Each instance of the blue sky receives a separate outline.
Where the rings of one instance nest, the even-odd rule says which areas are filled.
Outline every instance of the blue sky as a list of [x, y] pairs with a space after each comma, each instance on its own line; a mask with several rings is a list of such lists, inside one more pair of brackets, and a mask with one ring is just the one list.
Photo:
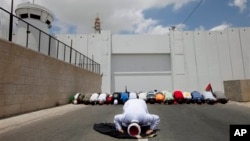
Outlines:
[[[231, 27], [246, 27], [250, 26], [250, 4], [248, 0], [245, 4], [246, 8], [245, 8], [241, 11], [240, 7], [234, 6], [230, 6], [230, 3], [234, 2], [233, 1], [233, 0], [203, 0], [201, 4], [200, 5], [191, 16], [185, 23], [185, 28], [183, 29], [190, 30], [198, 30], [202, 28], [206, 29], [204, 30], [209, 30], [215, 27], [222, 25], [227, 25]], [[180, 9], [175, 11], [173, 10], [173, 6], [168, 6], [164, 8], [160, 9], [151, 9], [144, 11], [145, 18], [148, 18], [153, 17], [159, 21], [159, 24], [166, 25], [166, 26], [173, 25], [177, 25], [184, 22], [184, 21], [191, 13], [194, 9], [199, 3], [199, 1], [194, 1], [184, 6]]]
[[[199, 3], [201, 0], [60, 0], [60, 2], [57, 0], [34, 0], [35, 4], [41, 5], [51, 10], [51, 11], [54, 16], [54, 21], [50, 32], [58, 34], [80, 34], [93, 33], [94, 19], [98, 15], [101, 20], [101, 24], [102, 30], [111, 30], [112, 33], [117, 34], [168, 34], [170, 26], [176, 26], [178, 30], [223, 30], [232, 27], [250, 27], [250, 0], [203, 0], [199, 6], [187, 21], [184, 24], [183, 22], [190, 14]], [[10, 0], [1, 0], [1, 4], [8, 9], [10, 6]], [[14, 6], [24, 2], [33, 2], [33, 0], [14, 0]]]

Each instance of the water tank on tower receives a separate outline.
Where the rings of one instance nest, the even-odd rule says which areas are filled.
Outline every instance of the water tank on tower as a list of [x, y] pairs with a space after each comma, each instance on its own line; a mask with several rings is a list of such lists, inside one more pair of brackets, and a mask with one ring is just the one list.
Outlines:
[[[26, 21], [27, 23], [20, 20], [18, 22], [17, 27], [17, 31], [15, 37], [16, 42], [24, 46], [28, 45], [28, 49], [29, 48], [36, 50], [40, 50], [42, 53], [44, 49], [45, 53], [48, 47], [49, 39], [49, 37], [45, 34], [49, 34], [49, 30], [51, 26], [53, 20], [53, 16], [51, 11], [39, 5], [37, 5], [33, 3], [27, 2], [29, 3], [23, 3], [18, 5], [15, 11], [17, 16], [23, 20]], [[44, 31], [43, 32], [39, 32], [39, 31], [38, 29]], [[29, 25], [26, 23], [33, 25], [33, 26], [27, 26]], [[32, 27], [35, 26], [39, 29]]]

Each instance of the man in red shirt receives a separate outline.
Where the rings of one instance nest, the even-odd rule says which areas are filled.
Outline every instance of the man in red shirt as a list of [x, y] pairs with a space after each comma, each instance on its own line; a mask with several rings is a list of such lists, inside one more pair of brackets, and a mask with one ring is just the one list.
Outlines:
[[182, 104], [184, 101], [184, 97], [182, 91], [178, 90], [176, 91], [174, 91], [173, 95], [174, 99], [177, 103]]

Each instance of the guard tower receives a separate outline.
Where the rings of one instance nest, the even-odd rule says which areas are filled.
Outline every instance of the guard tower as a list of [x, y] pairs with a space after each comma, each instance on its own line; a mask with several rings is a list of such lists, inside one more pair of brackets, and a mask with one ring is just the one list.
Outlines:
[[[18, 21], [17, 26], [17, 31], [15, 37], [16, 42], [21, 45], [25, 46], [28, 44], [28, 48], [35, 49], [33, 50], [38, 50], [38, 46], [41, 49], [48, 48], [48, 43], [49, 39], [47, 35], [51, 26], [53, 20], [53, 16], [51, 11], [39, 5], [37, 5], [33, 3], [27, 2], [29, 3], [23, 3], [18, 5], [15, 11], [17, 16], [23, 20], [27, 22], [27, 23], [20, 20]], [[37, 29], [31, 26], [28, 26], [28, 23], [39, 28]], [[43, 31], [44, 32], [39, 32], [39, 30], [38, 29], [39, 29]], [[28, 43], [27, 42], [28, 39]]]

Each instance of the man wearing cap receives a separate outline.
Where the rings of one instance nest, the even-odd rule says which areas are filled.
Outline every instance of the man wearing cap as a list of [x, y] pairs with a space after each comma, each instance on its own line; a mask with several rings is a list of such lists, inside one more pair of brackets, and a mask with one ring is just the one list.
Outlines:
[[124, 133], [124, 130], [127, 129], [129, 135], [132, 136], [140, 135], [141, 131], [141, 128], [146, 128], [146, 134], [151, 134], [156, 128], [160, 121], [159, 115], [149, 114], [146, 103], [144, 100], [138, 99], [130, 99], [124, 104], [123, 109], [123, 113], [114, 116], [114, 120], [115, 126], [118, 131], [122, 133]]

